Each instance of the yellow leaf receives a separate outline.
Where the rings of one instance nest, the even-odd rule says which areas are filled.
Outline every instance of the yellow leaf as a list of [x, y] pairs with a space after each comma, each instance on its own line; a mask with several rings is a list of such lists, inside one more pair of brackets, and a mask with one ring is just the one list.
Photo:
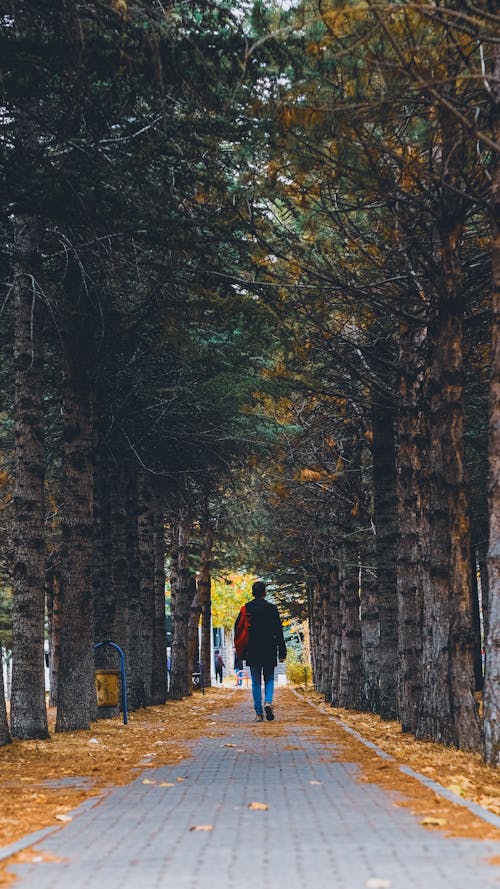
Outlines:
[[214, 826], [210, 825], [194, 825], [196, 826], [192, 826], [188, 829], [191, 831], [212, 831]]
[[259, 802], [253, 802], [248, 805], [249, 810], [250, 809], [255, 810], [268, 810], [269, 806], [266, 804]]

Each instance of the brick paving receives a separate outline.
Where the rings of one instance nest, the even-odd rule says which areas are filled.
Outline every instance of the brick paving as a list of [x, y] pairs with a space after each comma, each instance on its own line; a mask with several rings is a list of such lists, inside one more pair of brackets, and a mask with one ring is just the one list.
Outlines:
[[[397, 796], [376, 786], [356, 781], [357, 765], [335, 759], [335, 747], [297, 722], [287, 723], [277, 696], [280, 733], [276, 734], [267, 723], [253, 724], [249, 691], [237, 691], [240, 700], [234, 708], [222, 708], [214, 718], [219, 736], [202, 739], [192, 744], [193, 756], [177, 765], [149, 768], [127, 786], [115, 788], [99, 803], [84, 804], [70, 823], [37, 841], [36, 850], [60, 860], [16, 865], [16, 889], [207, 889], [317, 889], [322, 886], [337, 889], [500, 889], [500, 870], [486, 863], [489, 858], [500, 855], [500, 842], [448, 838], [425, 829], [407, 809], [394, 805]], [[267, 804], [269, 810], [249, 809], [252, 801]], [[191, 830], [209, 824], [213, 830]]]

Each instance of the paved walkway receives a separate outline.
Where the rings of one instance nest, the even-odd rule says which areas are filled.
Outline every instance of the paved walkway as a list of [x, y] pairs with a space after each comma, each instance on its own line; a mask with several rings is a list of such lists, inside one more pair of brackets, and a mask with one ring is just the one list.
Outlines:
[[[426, 830], [408, 810], [394, 805], [395, 795], [370, 784], [356, 782], [357, 766], [336, 759], [333, 746], [298, 722], [287, 721], [259, 724], [252, 723], [249, 691], [239, 691], [237, 707], [223, 708], [206, 731], [218, 734], [193, 744], [193, 756], [177, 765], [145, 770], [132, 784], [115, 789], [99, 803], [86, 804], [73, 821], [36, 844], [44, 855], [61, 860], [16, 865], [17, 889], [140, 889], [314, 889], [389, 889], [500, 889], [499, 869], [487, 864], [487, 858], [500, 855], [500, 843], [446, 838], [439, 833]], [[248, 807], [255, 802], [268, 805], [268, 809]]]

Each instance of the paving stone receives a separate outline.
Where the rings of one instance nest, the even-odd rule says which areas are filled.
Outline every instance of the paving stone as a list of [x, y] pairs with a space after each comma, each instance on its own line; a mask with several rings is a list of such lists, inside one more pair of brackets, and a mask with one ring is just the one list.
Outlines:
[[[241, 704], [216, 720], [219, 727], [227, 725], [227, 736], [203, 739], [193, 745], [193, 758], [176, 765], [150, 768], [125, 787], [118, 787], [96, 805], [83, 807], [70, 823], [42, 838], [36, 848], [61, 860], [18, 865], [16, 889], [88, 889], [99, 885], [112, 889], [308, 889], [324, 886], [333, 889], [366, 889], [370, 881], [384, 881], [389, 889], [500, 889], [499, 871], [487, 863], [489, 858], [500, 855], [500, 843], [451, 838], [426, 830], [408, 810], [394, 805], [399, 796], [370, 784], [356, 782], [357, 764], [335, 761], [335, 747], [294, 725], [278, 737], [266, 733], [266, 724], [253, 724], [249, 692], [240, 690]], [[252, 810], [247, 807], [252, 802], [268, 803], [269, 810]], [[212, 831], [190, 830], [198, 825], [212, 825]], [[175, 787], [159, 787], [161, 781], [174, 783]], [[144, 776], [157, 784], [142, 784]]]

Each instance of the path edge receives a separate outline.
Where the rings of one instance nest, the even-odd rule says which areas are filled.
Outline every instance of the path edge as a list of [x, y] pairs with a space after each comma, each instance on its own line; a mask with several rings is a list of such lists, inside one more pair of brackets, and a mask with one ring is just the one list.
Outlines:
[[[443, 798], [451, 802], [466, 808], [473, 814], [496, 828], [500, 828], [500, 816], [496, 815], [480, 804], [462, 797], [432, 779], [425, 776], [406, 765], [399, 763], [399, 770], [405, 774], [417, 780]], [[293, 687], [287, 686], [298, 699], [303, 701], [326, 716], [329, 720], [334, 722], [347, 733], [353, 736], [367, 747], [374, 751], [380, 758], [398, 763], [396, 759], [371, 741], [365, 738], [361, 734], [345, 723], [338, 716], [330, 715], [324, 707], [310, 700], [306, 694], [299, 693]]]

